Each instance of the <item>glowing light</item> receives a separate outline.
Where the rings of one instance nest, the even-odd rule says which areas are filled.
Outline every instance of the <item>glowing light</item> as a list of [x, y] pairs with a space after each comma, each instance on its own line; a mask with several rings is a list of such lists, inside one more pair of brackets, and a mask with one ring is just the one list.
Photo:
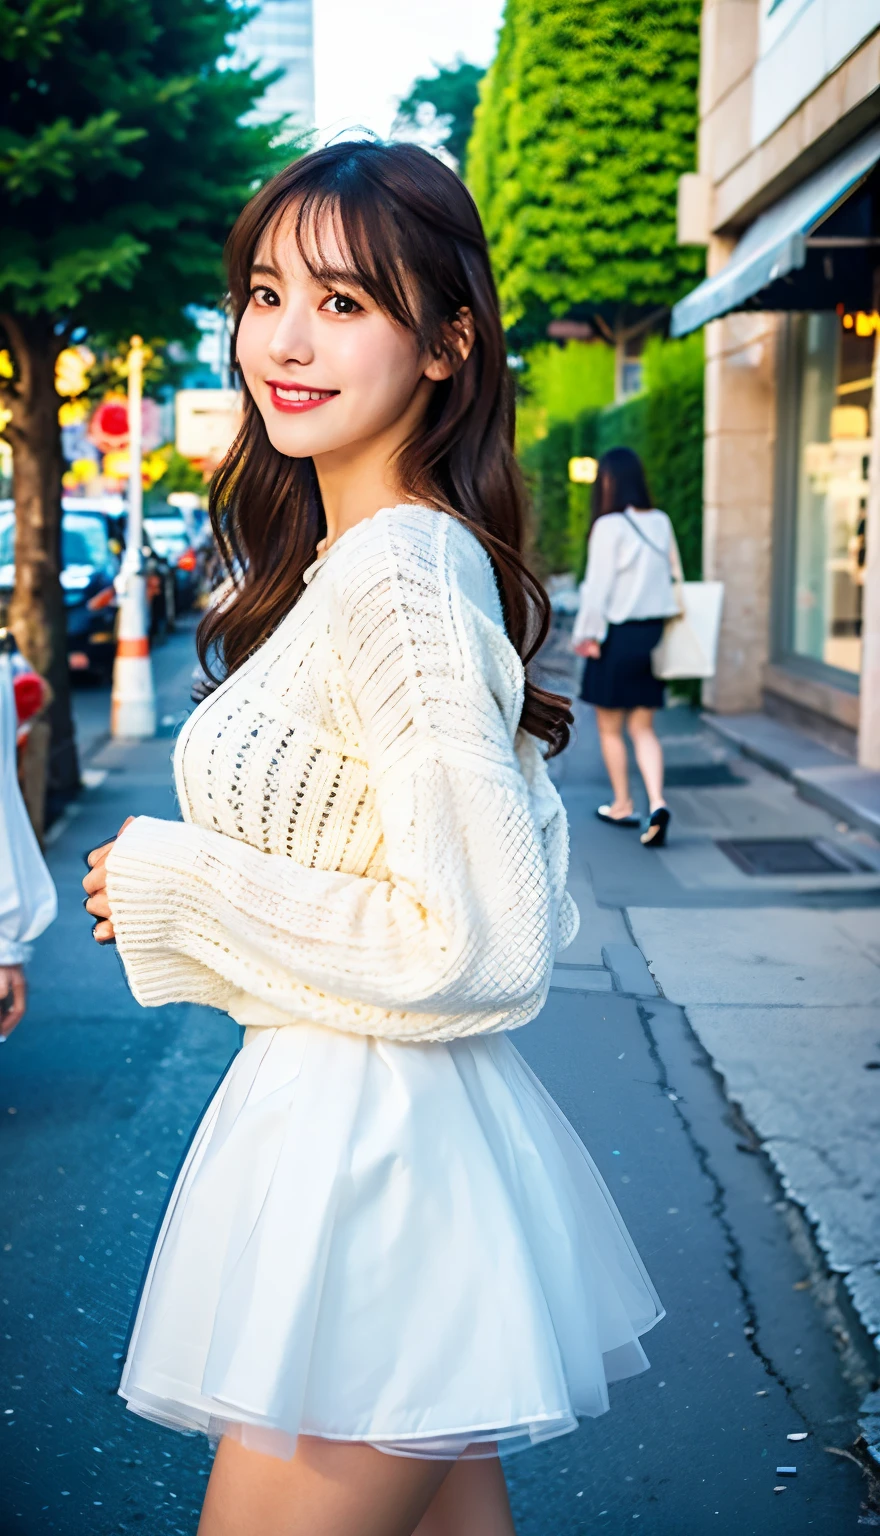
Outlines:
[[591, 484], [595, 481], [598, 469], [598, 461], [591, 457], [574, 457], [569, 460], [568, 467], [568, 475], [571, 482], [579, 484]]

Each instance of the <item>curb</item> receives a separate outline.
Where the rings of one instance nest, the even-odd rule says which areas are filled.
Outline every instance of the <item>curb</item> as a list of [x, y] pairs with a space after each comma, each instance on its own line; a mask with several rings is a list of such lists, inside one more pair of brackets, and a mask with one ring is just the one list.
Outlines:
[[721, 717], [704, 712], [700, 718], [710, 730], [745, 756], [794, 784], [801, 798], [820, 807], [836, 817], [880, 840], [880, 774], [866, 768], [768, 716], [755, 714]]

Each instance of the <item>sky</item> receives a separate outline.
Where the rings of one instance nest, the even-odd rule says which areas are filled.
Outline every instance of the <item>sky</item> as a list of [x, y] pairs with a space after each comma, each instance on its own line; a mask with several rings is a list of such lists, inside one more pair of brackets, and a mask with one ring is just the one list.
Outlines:
[[492, 60], [504, 0], [371, 0], [314, 0], [316, 124], [321, 142], [355, 127], [366, 128], [385, 138], [390, 132], [398, 99], [406, 95], [415, 77], [431, 72], [433, 64], [450, 64], [459, 53], [469, 62], [486, 65]]

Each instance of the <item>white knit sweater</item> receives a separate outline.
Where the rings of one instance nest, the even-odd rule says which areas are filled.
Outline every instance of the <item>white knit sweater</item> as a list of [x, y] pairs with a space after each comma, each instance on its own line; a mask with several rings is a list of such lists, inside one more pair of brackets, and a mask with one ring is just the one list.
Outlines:
[[404, 1040], [441, 1040], [525, 1024], [545, 1001], [555, 951], [577, 932], [577, 912], [565, 889], [569, 847], [565, 814], [535, 739], [517, 728], [523, 699], [523, 665], [506, 637], [492, 565], [476, 538], [448, 514], [399, 505], [351, 528], [307, 572], [305, 593], [267, 642], [197, 708], [177, 741], [174, 770], [184, 822], [137, 818], [119, 839], [108, 860], [108, 892], [118, 945], [134, 994], [144, 1006], [183, 1000], [215, 1005], [246, 1026], [312, 1021], [347, 1032]]

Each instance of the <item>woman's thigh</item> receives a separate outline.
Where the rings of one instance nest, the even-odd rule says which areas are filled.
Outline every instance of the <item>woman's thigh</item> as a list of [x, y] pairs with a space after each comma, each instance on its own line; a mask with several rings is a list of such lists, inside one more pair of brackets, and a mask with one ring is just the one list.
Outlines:
[[655, 711], [653, 707], [639, 706], [630, 710], [627, 715], [627, 729], [631, 736], [644, 732], [653, 731], [653, 726]]
[[597, 726], [600, 734], [621, 735], [623, 730], [625, 713], [623, 709], [611, 709], [600, 706], [595, 706], [595, 711]]
[[221, 1440], [210, 1477], [197, 1536], [411, 1536], [450, 1469], [450, 1462], [423, 1460], [384, 1454], [365, 1444], [346, 1444], [300, 1435], [294, 1456], [289, 1461], [248, 1450], [226, 1436]]
[[516, 1536], [503, 1472], [498, 1457], [484, 1459], [462, 1459], [456, 1463], [441, 1485], [413, 1536]]

